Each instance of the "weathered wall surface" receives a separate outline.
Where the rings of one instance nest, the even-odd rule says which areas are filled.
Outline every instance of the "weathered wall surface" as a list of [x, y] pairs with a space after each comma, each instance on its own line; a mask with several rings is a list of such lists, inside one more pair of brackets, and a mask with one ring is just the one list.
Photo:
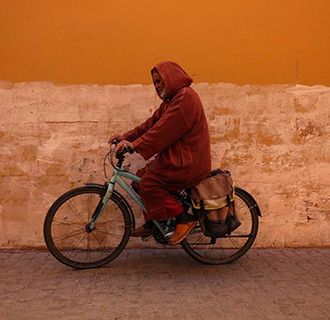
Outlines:
[[[211, 132], [213, 166], [226, 168], [232, 171], [236, 184], [248, 190], [257, 199], [263, 214], [256, 246], [263, 247], [279, 247], [330, 246], [329, 186], [330, 182], [329, 165], [330, 161], [329, 122], [330, 88], [322, 86], [280, 85], [261, 86], [221, 84], [201, 84], [193, 85], [204, 102]], [[0, 248], [43, 247], [42, 225], [47, 209], [58, 196], [73, 187], [88, 181], [104, 182], [102, 161], [107, 148], [107, 138], [115, 132], [122, 132], [138, 124], [151, 114], [160, 103], [151, 85], [112, 86], [82, 85], [55, 85], [51, 83], [15, 83], [1, 82], [0, 87], [0, 135], [1, 147], [0, 170]], [[139, 166], [142, 160], [135, 156]]]

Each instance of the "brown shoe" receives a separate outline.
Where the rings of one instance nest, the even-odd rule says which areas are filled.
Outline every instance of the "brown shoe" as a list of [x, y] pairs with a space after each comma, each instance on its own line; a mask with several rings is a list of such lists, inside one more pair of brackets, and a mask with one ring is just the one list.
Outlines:
[[178, 244], [183, 240], [184, 240], [187, 235], [194, 229], [197, 224], [196, 221], [191, 221], [193, 222], [183, 223], [178, 223], [176, 226], [175, 231], [172, 237], [169, 241], [169, 245], [174, 245]]
[[135, 228], [137, 229], [131, 231], [131, 236], [134, 237], [147, 237], [152, 235], [152, 230], [148, 228], [147, 228], [143, 225], [139, 226], [141, 227]]

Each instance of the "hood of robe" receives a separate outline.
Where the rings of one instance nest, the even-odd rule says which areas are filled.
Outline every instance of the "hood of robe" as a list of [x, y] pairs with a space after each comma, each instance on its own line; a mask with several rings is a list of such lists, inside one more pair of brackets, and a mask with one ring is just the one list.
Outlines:
[[152, 70], [156, 70], [160, 75], [164, 82], [165, 88], [167, 94], [170, 99], [175, 96], [176, 93], [181, 89], [185, 87], [189, 87], [193, 81], [191, 77], [189, 77], [187, 73], [181, 68], [181, 66], [174, 62], [166, 61], [167, 62], [162, 62], [156, 65]]

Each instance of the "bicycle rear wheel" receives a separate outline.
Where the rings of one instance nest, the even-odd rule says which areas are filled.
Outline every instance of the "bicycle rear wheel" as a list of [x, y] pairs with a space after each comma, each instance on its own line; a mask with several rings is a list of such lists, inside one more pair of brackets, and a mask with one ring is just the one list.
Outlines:
[[96, 222], [95, 229], [89, 231], [88, 224], [89, 220], [102, 200], [106, 190], [105, 188], [93, 186], [84, 186], [70, 191], [58, 198], [50, 208], [46, 216], [44, 224], [44, 236], [47, 247], [54, 257], [61, 262], [71, 267], [80, 269], [89, 268], [93, 268], [101, 266], [116, 258], [125, 247], [129, 239], [131, 221], [129, 212], [119, 194], [113, 193], [106, 207]]
[[191, 257], [200, 262], [207, 264], [222, 264], [229, 263], [239, 258], [247, 252], [252, 245], [256, 238], [258, 230], [258, 216], [260, 213], [257, 203], [249, 193], [239, 188], [235, 188], [235, 206], [241, 225], [229, 235], [216, 239], [212, 242], [211, 238], [204, 235], [199, 225], [191, 232], [181, 244], [183, 248]]

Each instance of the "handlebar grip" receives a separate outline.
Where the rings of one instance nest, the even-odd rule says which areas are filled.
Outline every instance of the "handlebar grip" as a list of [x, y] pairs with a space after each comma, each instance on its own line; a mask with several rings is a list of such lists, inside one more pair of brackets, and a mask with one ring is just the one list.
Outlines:
[[126, 149], [128, 153], [133, 154], [134, 152], [134, 148], [129, 147], [131, 146], [126, 145], [124, 149], [125, 151]]
[[124, 149], [123, 151], [119, 152], [118, 151], [115, 155], [116, 159], [119, 159], [124, 158], [124, 155], [127, 151]]
[[129, 147], [130, 146], [125, 145], [125, 146], [121, 152], [116, 153], [116, 158], [119, 159], [123, 157], [125, 153], [130, 153], [130, 154], [134, 153], [134, 149]]

